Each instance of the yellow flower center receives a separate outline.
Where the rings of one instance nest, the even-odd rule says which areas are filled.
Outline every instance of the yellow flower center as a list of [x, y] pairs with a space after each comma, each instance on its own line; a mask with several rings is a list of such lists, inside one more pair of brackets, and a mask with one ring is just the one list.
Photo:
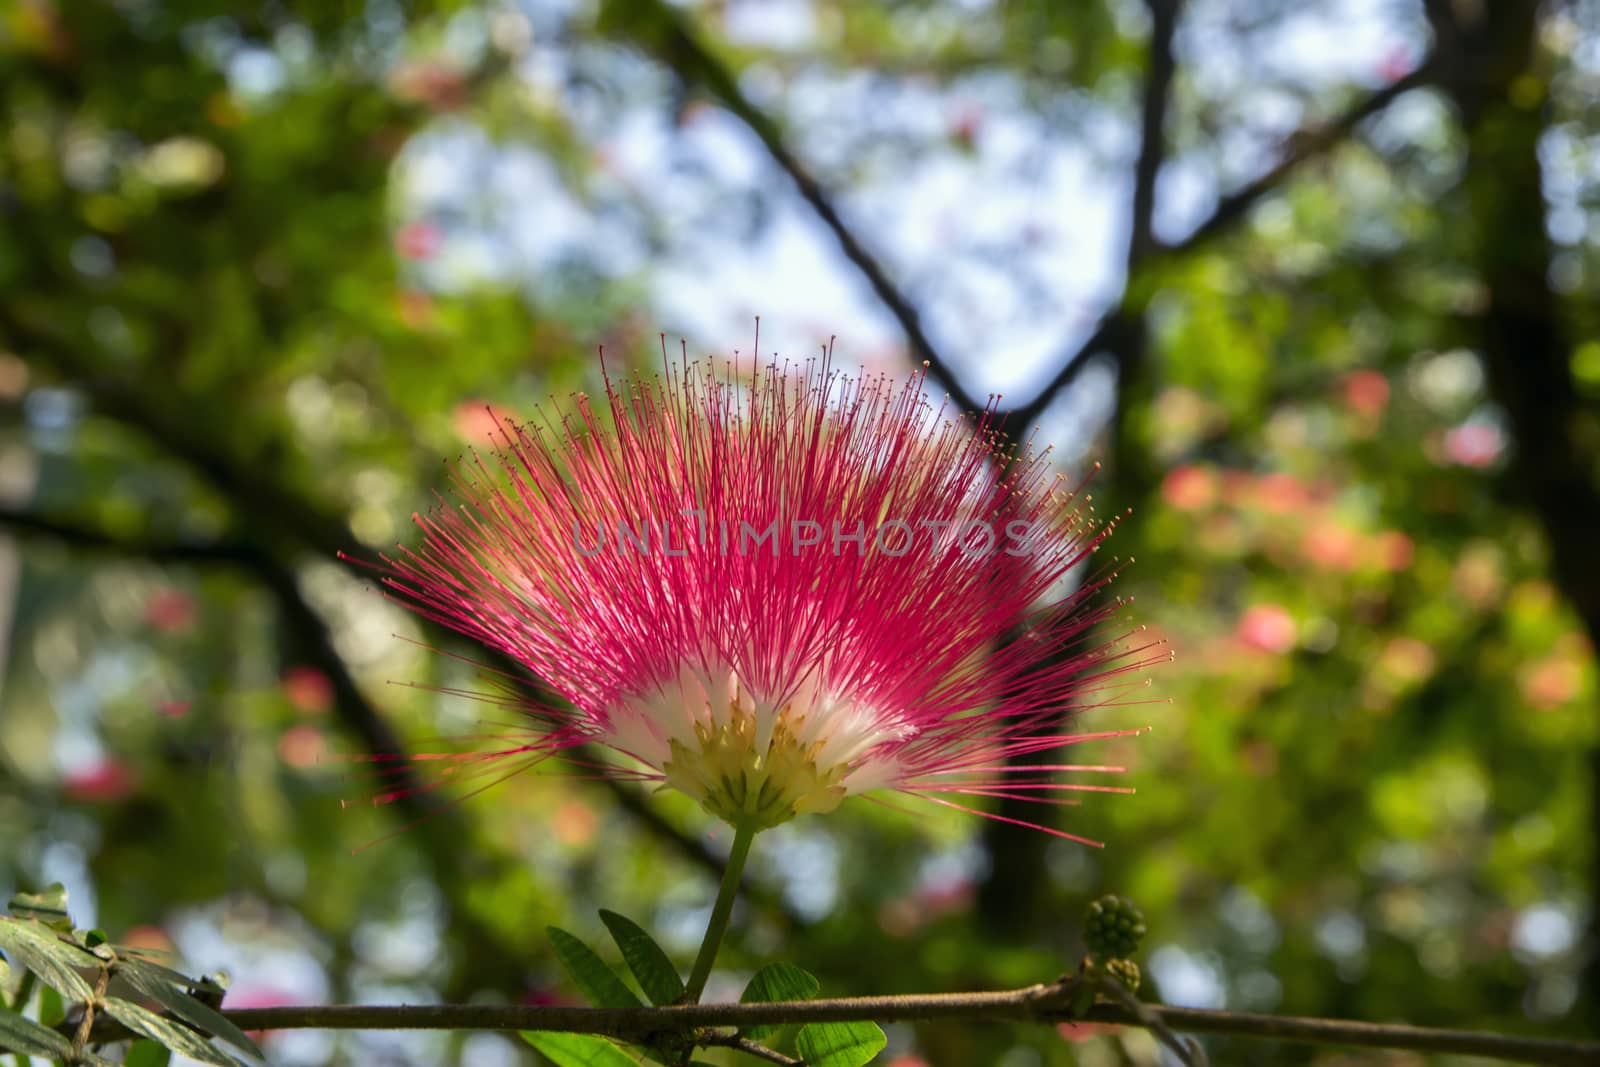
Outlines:
[[766, 750], [757, 750], [755, 714], [749, 709], [734, 702], [726, 724], [695, 723], [694, 730], [699, 750], [675, 738], [670, 741], [671, 758], [663, 765], [667, 785], [695, 798], [705, 810], [733, 825], [751, 824], [757, 829], [768, 829], [803, 814], [832, 812], [848, 793], [841, 783], [851, 767], [843, 762], [820, 768], [817, 759], [824, 742], [803, 743], [798, 739], [805, 718], [791, 722], [788, 707], [778, 717]]

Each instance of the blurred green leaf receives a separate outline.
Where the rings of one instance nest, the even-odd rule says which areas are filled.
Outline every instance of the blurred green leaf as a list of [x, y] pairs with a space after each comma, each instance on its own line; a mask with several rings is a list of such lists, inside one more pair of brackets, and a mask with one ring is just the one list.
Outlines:
[[531, 1046], [558, 1067], [637, 1067], [637, 1062], [608, 1039], [596, 1035], [542, 1031], [525, 1031], [520, 1034]]
[[552, 926], [547, 928], [547, 934], [557, 954], [571, 978], [592, 1005], [599, 1007], [619, 1008], [642, 1007], [642, 1002], [610, 968], [585, 944], [575, 936], [559, 928]]
[[140, 1040], [132, 1043], [124, 1063], [124, 1067], [168, 1067], [171, 1057], [171, 1051], [160, 1044], [150, 1040]]
[[39, 991], [39, 1019], [45, 1026], [56, 1026], [65, 1019], [66, 1011], [66, 1006], [59, 991], [52, 987], [46, 986]]
[[25, 1055], [50, 1057], [64, 1059], [71, 1054], [71, 1044], [61, 1034], [10, 1010], [0, 1010], [0, 1049], [21, 1053]]
[[653, 1004], [658, 1005], [671, 1004], [681, 998], [685, 990], [682, 979], [668, 956], [643, 928], [619, 913], [602, 909], [599, 914], [620, 950], [631, 972]]
[[797, 1048], [809, 1067], [859, 1067], [870, 1062], [886, 1045], [886, 1036], [880, 1027], [870, 1022], [832, 1022], [828, 1023], [813, 1023], [802, 1026], [797, 1036]]
[[13, 916], [25, 919], [35, 919], [57, 929], [70, 929], [71, 925], [67, 910], [67, 892], [62, 884], [56, 883], [37, 893], [18, 892], [11, 897], [7, 908]]

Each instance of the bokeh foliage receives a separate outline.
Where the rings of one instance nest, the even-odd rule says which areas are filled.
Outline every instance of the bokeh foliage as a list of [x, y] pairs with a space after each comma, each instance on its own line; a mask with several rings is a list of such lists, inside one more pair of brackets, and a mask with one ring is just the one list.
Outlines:
[[[445, 485], [444, 458], [485, 442], [498, 414], [531, 417], [556, 396], [601, 384], [593, 348], [648, 366], [659, 329], [684, 330], [697, 354], [744, 341], [704, 331], [762, 307], [689, 308], [661, 281], [773, 237], [807, 211], [761, 141], [777, 139], [832, 194], [936, 336], [963, 347], [940, 368], [981, 398], [984, 364], [1021, 358], [962, 329], [1053, 329], [1095, 301], [1049, 272], [1082, 249], [1051, 227], [1077, 208], [1021, 150], [993, 195], [1021, 206], [998, 232], [972, 233], [920, 204], [936, 173], [973, 173], [996, 142], [1072, 151], [1090, 176], [1139, 185], [1133, 150], [1169, 3], [1046, 3], [592, 4], [14, 1], [0, 6], [0, 496], [12, 540], [0, 543], [0, 613], [8, 640], [0, 710], [0, 889], [63, 881], [118, 943], [181, 949], [195, 970], [231, 969], [233, 1003], [563, 997], [545, 926], [602, 939], [597, 906], [642, 918], [685, 958], [700, 934], [723, 839], [680, 797], [641, 798], [550, 765], [400, 832], [422, 807], [367, 807], [372, 768], [346, 757], [493, 730], [510, 714], [451, 694], [484, 685], [453, 641], [390, 609], [340, 553], [370, 559]], [[1087, 714], [1093, 728], [1150, 723], [1152, 734], [1098, 752], [1130, 766], [1137, 797], [1096, 799], [1059, 816], [1106, 850], [999, 833], [977, 820], [864, 805], [783, 827], [760, 841], [723, 994], [781, 950], [837, 994], [950, 990], [1048, 981], [1082, 956], [1074, 916], [1102, 891], [1134, 897], [1150, 920], [1147, 987], [1172, 998], [1241, 1008], [1579, 1034], [1600, 1014], [1580, 980], [1595, 889], [1596, 679], [1575, 570], [1552, 565], [1550, 513], [1528, 504], [1527, 433], [1478, 324], [1505, 303], [1494, 264], [1547, 297], [1574, 393], [1560, 424], [1579, 460], [1596, 450], [1600, 387], [1596, 276], [1598, 17], [1593, 4], [1549, 4], [1516, 55], [1516, 25], [1473, 28], [1438, 3], [1387, 6], [1360, 85], [1309, 77], [1265, 56], [1300, 4], [1184, 6], [1149, 188], [1160, 194], [1105, 340], [1042, 423], [1108, 463], [1103, 494], [1134, 511], [1115, 536], [1130, 619], [1173, 647], [1144, 704]], [[889, 1063], [1155, 1063], [1143, 1034], [1070, 1041], [1056, 1033], [935, 1024], [890, 1029]], [[281, 1062], [531, 1062], [531, 1051], [495, 1037], [270, 1037]], [[1200, 242], [1180, 240], [1217, 193], [1240, 187], [1427, 56], [1438, 65], [1427, 85], [1312, 151]], [[1544, 198], [1502, 204], [1469, 181], [1532, 132], [1544, 165]], [[840, 337], [840, 355], [901, 372], [919, 349], [854, 351], [841, 323], [791, 327]], [[1518, 227], [1484, 228], [1519, 207], [1552, 242], [1529, 274]], [[664, 162], [646, 183], [629, 167], [629, 122]], [[1250, 1062], [1357, 1062], [1347, 1055], [1266, 1046]], [[838, 257], [816, 284], [856, 286], [855, 267]], [[749, 135], [733, 93], [769, 125]], [[796, 31], [752, 30], [781, 9]], [[892, 324], [863, 284], [857, 302]]]

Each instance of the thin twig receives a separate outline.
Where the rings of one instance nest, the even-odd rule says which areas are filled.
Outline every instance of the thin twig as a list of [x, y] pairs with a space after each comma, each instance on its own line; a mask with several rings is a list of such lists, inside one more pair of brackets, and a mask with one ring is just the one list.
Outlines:
[[762, 1060], [787, 1067], [804, 1067], [804, 1061], [793, 1058], [750, 1039], [736, 1035], [709, 1034], [699, 1036], [696, 1040], [698, 1045], [708, 1047], [725, 1047], [735, 1049]]
[[1139, 1020], [1139, 1024], [1150, 1031], [1164, 1044], [1168, 1046], [1186, 1067], [1208, 1067], [1208, 1060], [1202, 1047], [1192, 1038], [1185, 1039], [1168, 1026], [1152, 1005], [1140, 1000], [1116, 978], [1101, 974], [1097, 989], [1119, 1003]]
[[[1080, 1017], [1071, 1013], [1076, 981], [1070, 979], [1008, 991], [850, 998], [776, 1003], [682, 1005], [652, 1008], [610, 1009], [511, 1005], [317, 1006], [246, 1009], [224, 1012], [231, 1021], [245, 1030], [316, 1029], [545, 1030], [601, 1034], [624, 1040], [646, 1041], [653, 1034], [692, 1031], [699, 1028], [846, 1021], [911, 1022], [944, 1019], [1035, 1023], [1090, 1022], [1145, 1026], [1139, 1015], [1118, 1004], [1099, 1003]], [[1173, 1030], [1306, 1044], [1344, 1045], [1475, 1055], [1510, 1061], [1575, 1067], [1600, 1062], [1600, 1043], [1511, 1036], [1486, 1032], [1198, 1009], [1151, 1006], [1147, 1009]]]
[[81, 1058], [94, 1026], [97, 1008], [108, 989], [110, 977], [110, 967], [102, 964], [97, 978], [92, 998], [83, 1005], [83, 1014], [77, 1025], [72, 1041], [72, 1056], [75, 1061]]

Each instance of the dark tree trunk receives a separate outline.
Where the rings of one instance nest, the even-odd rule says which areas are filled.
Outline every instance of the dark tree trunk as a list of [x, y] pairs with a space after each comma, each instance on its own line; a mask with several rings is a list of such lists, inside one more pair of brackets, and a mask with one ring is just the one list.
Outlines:
[[[1546, 84], [1538, 64], [1538, 5], [1524, 0], [1469, 4], [1429, 0], [1428, 13], [1439, 43], [1442, 83], [1458, 109], [1469, 147], [1464, 189], [1472, 260], [1486, 289], [1486, 304], [1474, 323], [1492, 394], [1511, 422], [1515, 449], [1509, 473], [1516, 493], [1535, 512], [1547, 536], [1555, 578], [1597, 648], [1600, 642], [1600, 490], [1595, 478], [1600, 417], [1580, 396], [1570, 368], [1571, 349], [1560, 300], [1549, 284], [1551, 260], [1538, 147], [1547, 122]], [[1582, 999], [1590, 1019], [1600, 1021], [1600, 906], [1591, 906]], [[1600, 746], [1589, 752], [1591, 828], [1600, 832]], [[1589, 861], [1592, 899], [1600, 894], [1600, 847], [1591, 841]]]

